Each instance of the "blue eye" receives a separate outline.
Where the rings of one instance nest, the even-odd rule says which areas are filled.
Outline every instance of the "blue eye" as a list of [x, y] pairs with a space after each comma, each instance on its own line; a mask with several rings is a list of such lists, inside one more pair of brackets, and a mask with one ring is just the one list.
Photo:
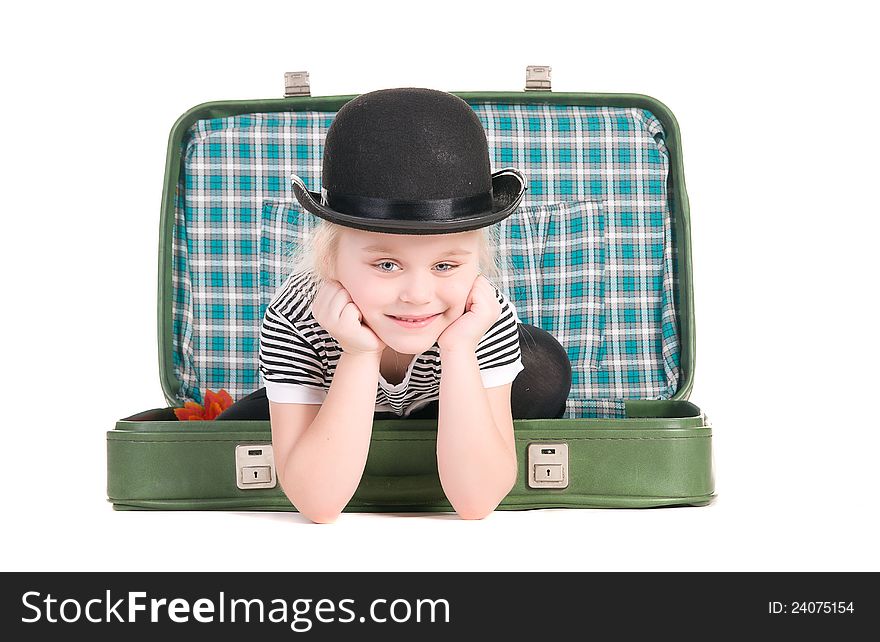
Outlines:
[[457, 267], [456, 265], [449, 263], [439, 263], [436, 267], [444, 266], [448, 266], [448, 269], [441, 269], [438, 271], [443, 272], [447, 272], [451, 271]]
[[[381, 271], [384, 272], [390, 272], [394, 271], [393, 267], [397, 265], [393, 261], [387, 260], [380, 262], [374, 265]], [[391, 268], [385, 269], [384, 266], [392, 266]]]

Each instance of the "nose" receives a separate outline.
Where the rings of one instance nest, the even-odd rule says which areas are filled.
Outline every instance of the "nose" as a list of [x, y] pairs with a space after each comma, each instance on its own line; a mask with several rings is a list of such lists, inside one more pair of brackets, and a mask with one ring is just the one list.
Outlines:
[[399, 297], [401, 301], [414, 305], [421, 305], [429, 303], [433, 300], [434, 289], [432, 276], [427, 272], [420, 270], [411, 270], [404, 281], [400, 290]]

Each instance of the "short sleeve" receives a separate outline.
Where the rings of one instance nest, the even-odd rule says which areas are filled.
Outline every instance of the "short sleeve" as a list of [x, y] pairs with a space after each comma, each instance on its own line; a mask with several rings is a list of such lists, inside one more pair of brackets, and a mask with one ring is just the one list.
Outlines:
[[294, 324], [270, 304], [266, 310], [260, 330], [259, 361], [259, 369], [264, 379], [268, 401], [284, 403], [322, 404], [327, 394], [324, 384], [324, 368], [321, 359], [314, 346], [306, 340]]
[[513, 304], [496, 288], [496, 295], [501, 305], [501, 311], [499, 317], [478, 343], [476, 354], [484, 389], [510, 384], [524, 368], [521, 357], [518, 326], [520, 320]]

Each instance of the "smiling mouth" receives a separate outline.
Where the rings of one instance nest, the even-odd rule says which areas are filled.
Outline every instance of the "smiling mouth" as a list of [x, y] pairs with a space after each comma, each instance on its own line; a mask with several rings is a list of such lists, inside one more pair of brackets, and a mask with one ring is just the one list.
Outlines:
[[402, 321], [423, 321], [432, 317], [436, 317], [436, 314], [426, 314], [422, 316], [418, 317], [399, 317], [392, 314], [387, 315], [393, 319], [399, 319]]
[[430, 314], [426, 316], [415, 317], [407, 316], [396, 316], [392, 314], [385, 314], [388, 318], [405, 327], [407, 326], [411, 326], [415, 328], [420, 328], [425, 326], [432, 322], [435, 319], [441, 315], [440, 311], [436, 314]]
[[439, 313], [435, 314], [415, 317], [413, 316], [404, 316], [386, 315], [393, 319], [406, 322], [411, 322], [415, 323], [427, 320], [439, 315]]

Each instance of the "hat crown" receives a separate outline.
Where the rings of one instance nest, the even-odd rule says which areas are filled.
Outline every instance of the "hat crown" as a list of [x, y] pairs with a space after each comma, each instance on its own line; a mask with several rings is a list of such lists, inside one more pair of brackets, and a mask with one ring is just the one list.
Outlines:
[[341, 107], [327, 133], [323, 149], [322, 186], [328, 193], [388, 199], [415, 200], [447, 199], [491, 193], [492, 179], [485, 131], [477, 115], [467, 102], [449, 93], [425, 88], [398, 88], [374, 91], [360, 95]]

